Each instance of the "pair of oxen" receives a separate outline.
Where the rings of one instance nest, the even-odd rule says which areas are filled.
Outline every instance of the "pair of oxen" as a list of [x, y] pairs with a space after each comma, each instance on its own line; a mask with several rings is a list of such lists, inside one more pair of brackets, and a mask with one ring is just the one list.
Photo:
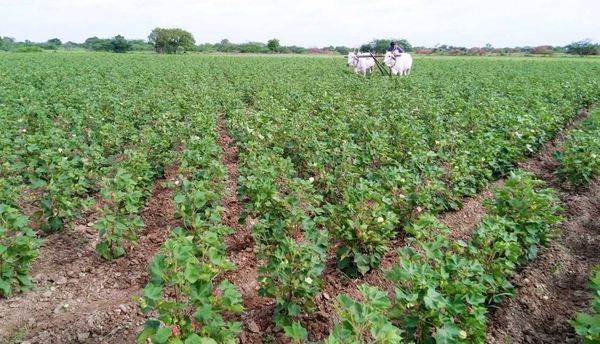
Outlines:
[[[386, 52], [383, 63], [390, 68], [393, 75], [409, 75], [412, 67], [412, 56], [407, 53], [398, 53]], [[349, 52], [348, 57], [348, 65], [353, 69], [355, 73], [365, 75], [372, 72], [376, 63], [372, 55], [368, 53], [354, 52]]]

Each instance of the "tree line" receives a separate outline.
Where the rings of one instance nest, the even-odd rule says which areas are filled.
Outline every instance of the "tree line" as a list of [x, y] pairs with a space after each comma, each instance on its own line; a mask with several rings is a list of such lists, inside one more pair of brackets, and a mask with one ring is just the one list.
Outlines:
[[[354, 48], [343, 46], [333, 46], [318, 48], [307, 48], [295, 45], [287, 46], [281, 45], [279, 40], [274, 38], [265, 42], [232, 43], [226, 38], [217, 43], [205, 43], [197, 44], [193, 35], [188, 31], [178, 28], [155, 28], [149, 35], [147, 40], [137, 39], [127, 39], [123, 36], [119, 35], [109, 38], [90, 37], [82, 43], [69, 42], [63, 43], [59, 38], [52, 38], [45, 42], [32, 42], [27, 40], [23, 42], [18, 42], [13, 38], [0, 36], [0, 50], [20, 52], [30, 52], [48, 50], [83, 50], [122, 53], [133, 51], [154, 51], [158, 53], [175, 54], [179, 53], [192, 52], [253, 53], [284, 53], [340, 54], [345, 55]], [[488, 44], [483, 47], [473, 47], [469, 48], [444, 44], [433, 47], [414, 47], [405, 39], [375, 39], [356, 48], [362, 52], [384, 53], [392, 41], [396, 42], [406, 51], [421, 54], [452, 55], [487, 55], [492, 54], [507, 55], [516, 53], [546, 55], [551, 55], [555, 53], [563, 53], [579, 55], [600, 55], [600, 44], [595, 43], [588, 39], [571, 43], [565, 46], [510, 47], [500, 48], [495, 48]]]

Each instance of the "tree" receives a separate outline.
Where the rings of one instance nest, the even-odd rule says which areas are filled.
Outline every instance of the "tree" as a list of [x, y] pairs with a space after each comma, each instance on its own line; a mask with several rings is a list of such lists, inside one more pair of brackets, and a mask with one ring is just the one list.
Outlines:
[[122, 36], [120, 35], [116, 35], [110, 42], [111, 50], [116, 53], [124, 53], [131, 50], [132, 49], [132, 45]]
[[177, 53], [177, 51], [181, 49], [185, 50], [189, 50], [193, 48], [195, 43], [195, 39], [191, 33], [182, 29], [176, 28], [155, 28], [148, 37], [149, 42], [153, 44], [156, 52], [161, 53]]
[[337, 46], [333, 49], [337, 52], [342, 55], [347, 55], [349, 52], [350, 50], [351, 49], [345, 46]]
[[128, 41], [131, 45], [131, 50], [134, 51], [152, 51], [154, 48], [154, 46], [144, 40], [140, 39], [136, 39], [134, 40], [128, 40]]
[[592, 43], [590, 39], [587, 39], [571, 43], [565, 47], [568, 54], [576, 54], [581, 56], [588, 55], [594, 55], [600, 47], [600, 45]]
[[56, 38], [52, 38], [47, 41], [47, 44], [51, 45], [60, 46], [62, 45], [62, 41], [60, 39]]
[[0, 50], [4, 50], [7, 51], [11, 49], [14, 45], [15, 43], [15, 39], [10, 37], [5, 37], [7, 36], [3, 37], [0, 37]]
[[280, 46], [280, 44], [279, 40], [274, 38], [275, 39], [268, 40], [267, 45], [268, 49], [273, 52], [277, 51]]
[[384, 53], [389, 47], [392, 41], [396, 42], [403, 50], [408, 52], [413, 50], [412, 45], [405, 39], [374, 39], [374, 40], [366, 44], [361, 45], [360, 50], [363, 51], [371, 51], [377, 53]]
[[235, 47], [227, 38], [220, 40], [220, 43], [216, 43], [214, 46], [215, 49], [220, 52], [233, 52], [235, 51]]
[[530, 53], [536, 55], [550, 55], [554, 53], [554, 50], [552, 46], [551, 46], [545, 45], [547, 46], [538, 46], [533, 48]]
[[307, 51], [307, 49], [303, 47], [292, 45], [294, 46], [289, 46], [287, 47], [291, 53], [299, 54], [308, 52]]
[[112, 49], [111, 42], [109, 39], [101, 39], [95, 36], [87, 39], [85, 41], [83, 45], [86, 49], [94, 51], [109, 51]]

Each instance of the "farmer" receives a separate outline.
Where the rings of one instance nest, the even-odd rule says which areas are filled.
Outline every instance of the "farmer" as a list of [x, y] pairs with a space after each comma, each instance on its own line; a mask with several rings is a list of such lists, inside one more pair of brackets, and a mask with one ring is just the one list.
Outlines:
[[404, 51], [396, 42], [392, 41], [390, 44], [390, 47], [386, 50], [389, 52], [391, 52], [395, 54], [398, 53], [403, 53]]

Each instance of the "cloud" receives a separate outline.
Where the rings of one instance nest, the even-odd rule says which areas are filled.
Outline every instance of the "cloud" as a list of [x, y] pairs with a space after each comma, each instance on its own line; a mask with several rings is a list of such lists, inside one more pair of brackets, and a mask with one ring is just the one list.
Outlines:
[[481, 46], [487, 43], [497, 46], [540, 45], [544, 44], [561, 45], [584, 38], [600, 41], [600, 23], [594, 15], [600, 12], [600, 3], [593, 0], [574, 0], [569, 2], [549, 0], [524, 1], [520, 0], [464, 0], [460, 1], [442, 0], [309, 0], [298, 2], [267, 0], [245, 1], [239, 0], [205, 1], [183, 0], [162, 1], [154, 0], [61, 0], [50, 1], [32, 0], [10, 1], [0, 0], [1, 16], [0, 35], [9, 36], [22, 40], [44, 41], [53, 37], [80, 42], [91, 36], [108, 37], [121, 34], [129, 38], [145, 38], [154, 27], [179, 27], [191, 31], [199, 42], [216, 42], [225, 37], [235, 42], [263, 41], [277, 36], [283, 44], [310, 46], [345, 45], [355, 46], [377, 37], [405, 37], [415, 45], [431, 46], [437, 43], [467, 46]]

